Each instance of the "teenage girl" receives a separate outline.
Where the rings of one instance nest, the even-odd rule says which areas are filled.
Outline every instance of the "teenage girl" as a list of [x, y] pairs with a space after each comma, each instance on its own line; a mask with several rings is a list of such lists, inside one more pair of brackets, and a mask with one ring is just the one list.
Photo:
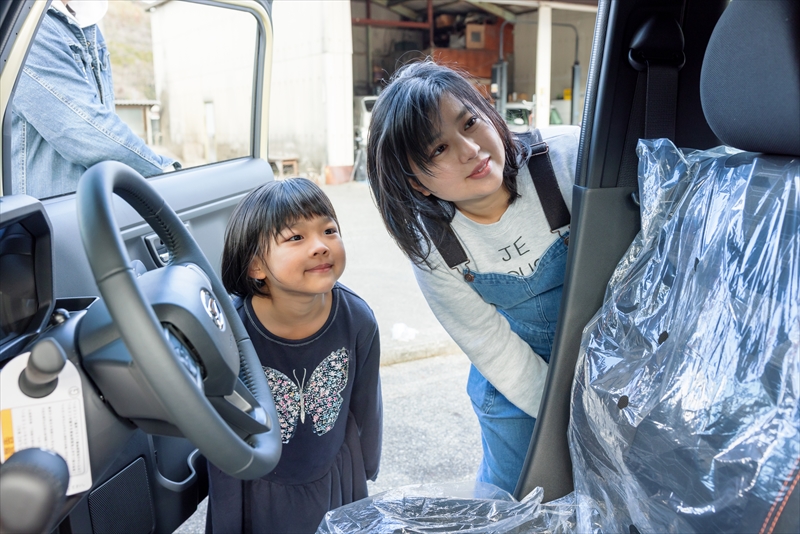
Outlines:
[[275, 401], [283, 445], [280, 461], [273, 472], [259, 480], [239, 481], [209, 464], [210, 480], [207, 532], [313, 533], [328, 510], [368, 496], [366, 481], [377, 476], [381, 449], [382, 407], [379, 373], [380, 354], [378, 326], [370, 307], [352, 291], [337, 282], [345, 267], [346, 258], [335, 211], [325, 193], [310, 180], [297, 178], [270, 182], [249, 193], [235, 209], [227, 226], [222, 261], [222, 280], [227, 290], [236, 296], [237, 309], [258, 354]]
[[569, 210], [578, 142], [578, 128], [556, 127], [543, 141], [538, 130], [514, 137], [500, 116], [472, 85], [457, 72], [428, 60], [406, 66], [396, 73], [373, 107], [368, 146], [368, 176], [373, 196], [389, 232], [414, 265], [417, 281], [435, 316], [472, 362], [467, 388], [481, 427], [483, 457], [477, 478], [513, 493], [523, 466], [541, 400], [561, 297], [568, 241]]

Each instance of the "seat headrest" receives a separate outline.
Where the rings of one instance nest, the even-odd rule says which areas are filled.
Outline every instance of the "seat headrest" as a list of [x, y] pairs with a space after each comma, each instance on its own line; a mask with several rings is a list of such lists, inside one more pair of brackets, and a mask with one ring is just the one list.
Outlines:
[[703, 62], [700, 87], [702, 106], [708, 123], [718, 138], [730, 146], [748, 151], [795, 156], [800, 155], [800, 2], [796, 0], [732, 0], [717, 23], [708, 45]]

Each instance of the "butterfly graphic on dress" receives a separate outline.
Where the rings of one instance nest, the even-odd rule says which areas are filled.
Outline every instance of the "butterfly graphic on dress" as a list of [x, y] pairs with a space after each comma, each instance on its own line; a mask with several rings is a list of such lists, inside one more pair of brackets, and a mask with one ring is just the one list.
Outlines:
[[302, 380], [298, 379], [296, 369], [292, 372], [294, 381], [283, 373], [272, 368], [264, 366], [263, 369], [272, 392], [279, 420], [282, 440], [284, 444], [288, 443], [295, 433], [298, 417], [301, 424], [305, 423], [306, 414], [312, 418], [314, 433], [320, 437], [332, 429], [338, 417], [343, 399], [340, 392], [347, 386], [349, 362], [349, 354], [344, 347], [328, 355], [317, 367], [306, 382], [306, 371], [304, 367]]

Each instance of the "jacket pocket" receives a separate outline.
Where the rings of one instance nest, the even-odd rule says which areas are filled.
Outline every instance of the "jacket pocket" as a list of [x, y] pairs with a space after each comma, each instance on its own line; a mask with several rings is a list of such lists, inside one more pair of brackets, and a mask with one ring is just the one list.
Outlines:
[[80, 45], [74, 44], [70, 44], [69, 46], [76, 64], [81, 70], [83, 74], [84, 78], [88, 80], [87, 62], [85, 61], [83, 51]]

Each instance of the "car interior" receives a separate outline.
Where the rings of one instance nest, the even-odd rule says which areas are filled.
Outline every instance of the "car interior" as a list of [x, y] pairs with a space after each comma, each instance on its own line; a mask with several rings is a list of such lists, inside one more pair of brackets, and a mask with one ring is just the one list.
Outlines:
[[[11, 192], [10, 105], [19, 72], [48, 2], [22, 0], [0, 4], [0, 108], [3, 114], [2, 191], [0, 198], [0, 404], [3, 444], [0, 474], [0, 532], [172, 532], [191, 515], [208, 492], [204, 457], [231, 475], [248, 480], [265, 475], [277, 464], [281, 446], [272, 399], [255, 352], [216, 274], [226, 220], [239, 199], [273, 173], [266, 156], [272, 28], [270, 0], [198, 2], [245, 13], [256, 21], [250, 149], [246, 155], [147, 179], [121, 163], [106, 161], [86, 171], [76, 193], [43, 200]], [[746, 532], [798, 532], [800, 528], [800, 451], [790, 445], [800, 432], [800, 337], [797, 299], [800, 292], [800, 164], [800, 4], [792, 0], [599, 0], [578, 157], [567, 270], [558, 327], [541, 409], [515, 496], [518, 500], [542, 487], [544, 503], [596, 486], [582, 484], [575, 461], [581, 429], [587, 418], [573, 419], [577, 363], [586, 346], [586, 328], [605, 304], [609, 284], [643, 226], [639, 139], [666, 139], [685, 152], [727, 146], [732, 157], [722, 161], [735, 182], [755, 160], [790, 170], [782, 183], [791, 194], [773, 236], [785, 250], [781, 298], [789, 321], [779, 377], [791, 403], [781, 407], [787, 423], [781, 469], [765, 469], [757, 486], [737, 488], [736, 498], [723, 504], [714, 501], [700, 512], [709, 521], [673, 523], [673, 531], [732, 532], [730, 517]], [[619, 510], [620, 522], [613, 522], [616, 501], [609, 499], [596, 527], [599, 532], [648, 532], [636, 511]], [[42, 445], [26, 446], [11, 421], [12, 410], [26, 407], [30, 434], [33, 443], [69, 444], [66, 459]], [[678, 455], [673, 464], [701, 487], [711, 484]], [[653, 481], [645, 498], [660, 499], [666, 490]], [[750, 426], [756, 441], [765, 441], [758, 420]], [[653, 424], [646, 445], [658, 443], [658, 424]], [[767, 367], [755, 379], [766, 384], [774, 379]], [[701, 214], [710, 225], [718, 214], [710, 210]], [[666, 500], [680, 514], [688, 504]], [[754, 210], [768, 225], [772, 213]], [[617, 395], [611, 400], [622, 409], [625, 402]], [[669, 449], [653, 447], [655, 457]]]

